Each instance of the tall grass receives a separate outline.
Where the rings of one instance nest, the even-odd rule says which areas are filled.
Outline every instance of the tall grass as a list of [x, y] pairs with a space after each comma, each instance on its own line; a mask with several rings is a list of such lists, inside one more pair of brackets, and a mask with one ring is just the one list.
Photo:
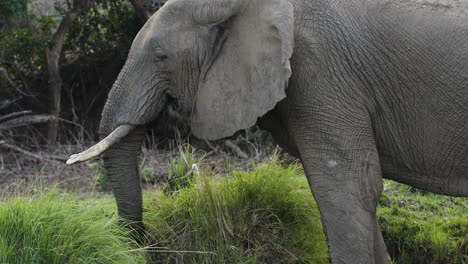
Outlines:
[[156, 247], [154, 258], [155, 263], [302, 263], [327, 263], [327, 249], [317, 209], [300, 166], [294, 164], [284, 169], [278, 161], [256, 165], [251, 172], [234, 172], [234, 177], [209, 177], [201, 173], [199, 178], [195, 178], [188, 187], [179, 189], [174, 195], [168, 196], [159, 194], [153, 195], [147, 199], [148, 210], [144, 217], [148, 228]]
[[[200, 264], [223, 263], [232, 264], [295, 263], [328, 263], [326, 246], [318, 210], [301, 167], [297, 164], [286, 166], [275, 158], [253, 166], [251, 171], [229, 171], [229, 176], [212, 174], [212, 170], [195, 158], [189, 147], [181, 148], [181, 156], [169, 165], [173, 185], [165, 191], [144, 192], [145, 202], [144, 218], [150, 245], [144, 248], [132, 249], [136, 247], [124, 230], [116, 226], [115, 205], [113, 197], [100, 198], [83, 196], [79, 198], [62, 193], [57, 189], [27, 198], [9, 198], [0, 203], [0, 263], [146, 263], [188, 263]], [[378, 214], [382, 232], [394, 262], [400, 264], [468, 264], [468, 199], [436, 195], [390, 181], [385, 181], [385, 191], [379, 203]]]
[[391, 181], [386, 181], [384, 194], [380, 200], [378, 214], [382, 231], [388, 247], [389, 251], [396, 263], [453, 264], [463, 264], [468, 263], [468, 199], [451, 197], [434, 194]]
[[[285, 168], [277, 159], [254, 166], [251, 172], [234, 172], [232, 177], [208, 177], [205, 171], [200, 172], [200, 177], [186, 176], [195, 160], [185, 148], [173, 168], [181, 169], [173, 171], [173, 177], [180, 177], [185, 180], [176, 193], [169, 195], [153, 194], [147, 203], [148, 211], [145, 217], [155, 244], [155, 262], [160, 263], [326, 263], [327, 252], [318, 211], [301, 168], [297, 164]], [[385, 190], [379, 203], [378, 214], [385, 241], [395, 263], [408, 264], [416, 263], [433, 264], [461, 264], [468, 263], [468, 199], [443, 196], [433, 194], [391, 181], [385, 181]]]
[[33, 263], [55, 264], [72, 263], [145, 263], [145, 256], [140, 252], [130, 252], [131, 244], [124, 231], [116, 226], [114, 217], [106, 216], [106, 212], [112, 212], [113, 203], [106, 202], [102, 200], [98, 202], [82, 201], [68, 195], [62, 194], [57, 190], [53, 190], [42, 195], [29, 198], [13, 198], [0, 203], [0, 263], [16, 264]]
[[194, 156], [194, 149], [191, 148], [190, 145], [186, 144], [187, 145], [179, 146], [179, 157], [174, 159], [169, 162], [168, 169], [168, 176], [167, 183], [164, 187], [163, 191], [167, 194], [171, 194], [178, 190], [178, 189], [186, 187], [190, 185], [194, 178], [197, 174], [198, 170], [196, 163], [196, 159]]

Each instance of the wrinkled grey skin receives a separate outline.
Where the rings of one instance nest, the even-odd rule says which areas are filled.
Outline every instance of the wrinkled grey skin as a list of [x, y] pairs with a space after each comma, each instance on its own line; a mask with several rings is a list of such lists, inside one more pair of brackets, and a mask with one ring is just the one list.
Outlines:
[[133, 124], [139, 127], [104, 154], [105, 164], [112, 181], [120, 216], [131, 220], [142, 221], [141, 190], [138, 177], [137, 160], [145, 124], [156, 119], [169, 100], [174, 102], [181, 113], [188, 116], [194, 133], [201, 138], [213, 139], [228, 136], [237, 130], [249, 127], [255, 123], [270, 131], [278, 143], [290, 153], [300, 158], [320, 210], [332, 263], [390, 263], [375, 214], [378, 199], [382, 191], [382, 178], [389, 178], [432, 192], [453, 196], [468, 196], [468, 0], [429, 2], [418, 1], [316, 0], [171, 0], [149, 20], [134, 41], [128, 60], [111, 92], [103, 113], [100, 133], [104, 137], [120, 124]]

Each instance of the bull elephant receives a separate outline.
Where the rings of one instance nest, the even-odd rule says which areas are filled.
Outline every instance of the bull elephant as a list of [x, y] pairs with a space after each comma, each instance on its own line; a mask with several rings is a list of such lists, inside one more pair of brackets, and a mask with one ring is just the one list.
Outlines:
[[256, 124], [270, 132], [278, 144], [301, 160], [308, 180], [319, 208], [329, 248], [329, 255], [331, 263], [391, 263], [376, 217], [376, 206], [383, 188], [382, 179], [388, 178], [436, 193], [453, 196], [468, 196], [468, 0], [437, 2], [360, 0], [170, 0], [143, 27], [134, 40], [126, 62], [111, 91], [103, 111], [100, 132], [103, 140], [85, 152], [71, 156], [68, 164], [80, 162], [104, 153], [104, 163], [110, 177], [120, 217], [138, 222], [142, 220], [142, 194], [138, 173], [137, 158], [147, 123], [157, 121], [160, 113], [170, 103], [187, 118], [193, 134], [202, 139], [219, 139]]

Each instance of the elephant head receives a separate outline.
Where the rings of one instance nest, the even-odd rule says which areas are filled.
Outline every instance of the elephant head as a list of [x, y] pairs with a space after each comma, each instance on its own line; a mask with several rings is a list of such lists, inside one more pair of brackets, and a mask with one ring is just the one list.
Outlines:
[[192, 131], [195, 136], [206, 139], [216, 139], [231, 135], [238, 130], [247, 128], [256, 123], [258, 117], [263, 115], [274, 107], [276, 103], [284, 98], [287, 81], [291, 74], [289, 60], [293, 51], [294, 23], [293, 8], [290, 2], [282, 0], [170, 0], [149, 19], [134, 40], [126, 62], [110, 93], [102, 115], [100, 134], [104, 139], [93, 147], [79, 154], [73, 155], [67, 163], [81, 162], [96, 156], [105, 151], [104, 160], [118, 205], [120, 216], [133, 221], [142, 221], [141, 191], [138, 174], [137, 157], [139, 153], [145, 125], [158, 119], [158, 115], [170, 101], [180, 113], [188, 117]]

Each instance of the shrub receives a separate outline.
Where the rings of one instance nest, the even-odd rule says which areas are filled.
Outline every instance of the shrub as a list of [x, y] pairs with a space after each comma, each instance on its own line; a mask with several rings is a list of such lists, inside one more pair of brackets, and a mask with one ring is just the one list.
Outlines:
[[[98, 209], [97, 203], [80, 201], [67, 195], [61, 194], [57, 191], [52, 191], [37, 197], [10, 199], [0, 204], [0, 263], [42, 263], [46, 264], [79, 263], [145, 263], [145, 258], [142, 253], [130, 252], [130, 241], [122, 230], [115, 225], [115, 218], [106, 218], [103, 209]], [[102, 208], [103, 201], [101, 199], [98, 205]]]
[[[115, 0], [111, 1], [97, 1], [96, 5], [85, 12], [73, 23], [67, 32], [59, 64], [62, 82], [61, 118], [67, 119], [83, 126], [86, 130], [97, 131], [96, 127], [100, 116], [90, 114], [96, 112], [101, 112], [108, 92], [127, 57], [128, 51], [136, 34], [140, 27], [140, 22], [131, 4], [126, 0]], [[0, 98], [15, 98], [22, 99], [5, 111], [9, 112], [24, 108], [39, 113], [50, 111], [51, 96], [48, 87], [48, 75], [46, 59], [46, 49], [51, 44], [52, 34], [55, 30], [62, 17], [69, 9], [72, 1], [59, 1], [55, 6], [55, 14], [48, 16], [37, 16], [33, 14], [27, 14], [27, 21], [18, 25], [2, 28], [0, 19], [0, 71]], [[61, 139], [74, 139], [73, 135], [76, 127], [70, 123], [61, 123]], [[27, 0], [0, 0], [0, 10], [3, 2], [8, 3], [23, 2]], [[72, 130], [67, 129], [72, 126]]]
[[111, 62], [116, 59], [125, 61], [129, 49], [137, 32], [140, 30], [140, 24], [138, 18], [131, 4], [126, 0], [116, 0], [105, 2], [105, 1], [96, 8], [92, 8], [80, 16], [74, 24], [70, 27], [64, 47], [67, 63], [71, 63], [77, 59], [81, 59], [80, 63], [86, 63], [88, 67], [97, 64], [95, 63]]
[[[3, 32], [3, 38], [0, 39], [0, 68], [4, 68], [15, 86], [19, 87], [23, 86], [23, 82], [36, 81], [46, 72], [46, 67], [45, 50], [51, 37], [51, 35], [43, 32], [36, 27], [30, 27], [28, 28], [12, 28]], [[15, 90], [6, 78], [4, 74], [0, 74], [0, 92], [14, 92]]]
[[0, 16], [3, 17], [8, 18], [26, 15], [27, 11], [27, 5], [30, 0], [0, 0]]

